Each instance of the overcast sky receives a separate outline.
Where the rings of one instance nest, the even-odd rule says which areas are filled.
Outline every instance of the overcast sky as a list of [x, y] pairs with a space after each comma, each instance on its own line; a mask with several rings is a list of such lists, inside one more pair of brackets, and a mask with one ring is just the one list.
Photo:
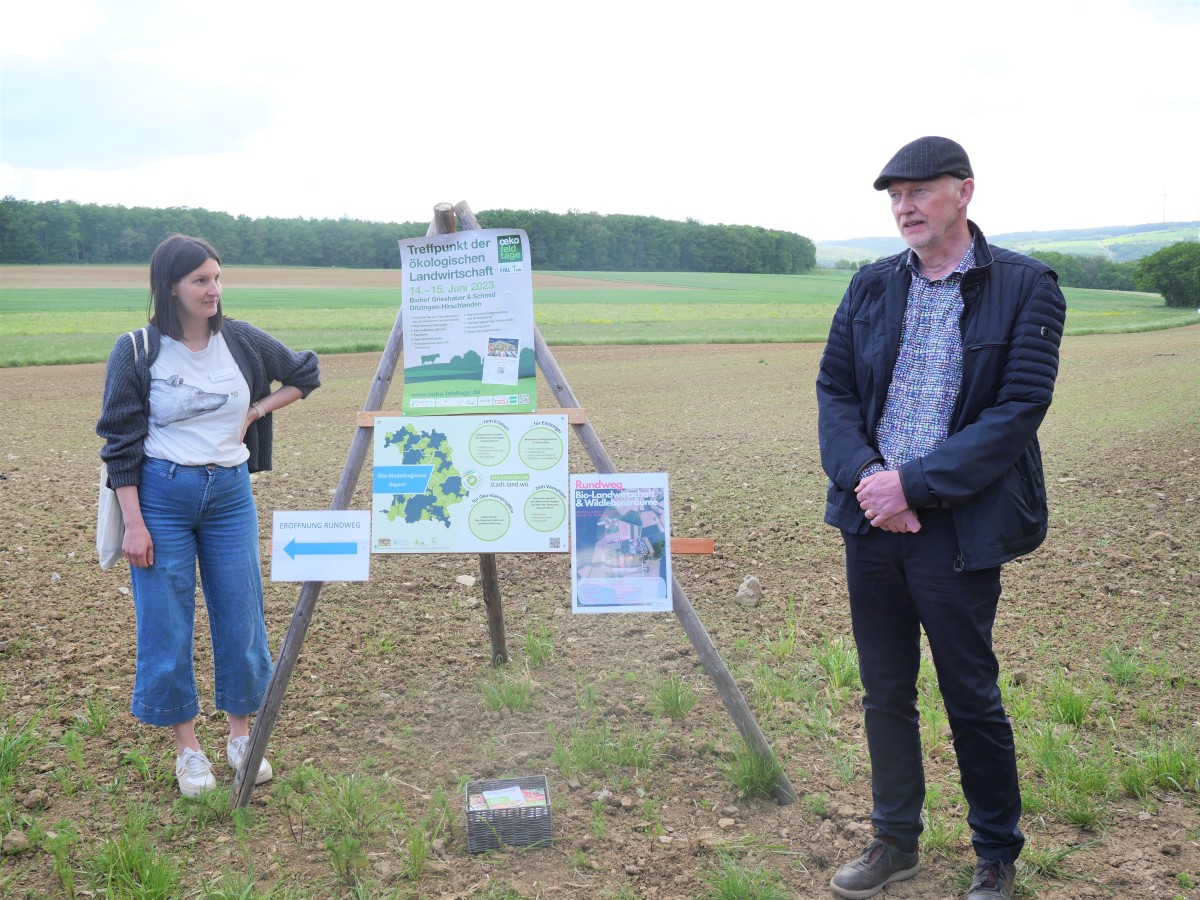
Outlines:
[[634, 214], [786, 229], [820, 240], [894, 233], [886, 200], [870, 184], [896, 148], [923, 133], [952, 136], [968, 149], [978, 182], [971, 215], [988, 234], [1200, 219], [1200, 77], [1200, 0], [1046, 0], [806, 3], [789, 0], [591, 2], [352, 0], [56, 0], [52, 3], [0, 0], [0, 196], [135, 206], [190, 206], [253, 216], [427, 221], [435, 202], [465, 200], [476, 210], [506, 208]]

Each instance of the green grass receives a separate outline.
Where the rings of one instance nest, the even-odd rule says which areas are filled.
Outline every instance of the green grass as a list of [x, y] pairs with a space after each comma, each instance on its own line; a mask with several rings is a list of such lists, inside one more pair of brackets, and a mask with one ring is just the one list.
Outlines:
[[75, 897], [75, 871], [72, 855], [79, 841], [79, 836], [76, 826], [68, 820], [59, 821], [52, 829], [46, 832], [40, 847], [51, 859], [51, 869], [58, 881], [66, 897]]
[[653, 700], [653, 707], [656, 713], [678, 720], [684, 718], [696, 702], [697, 696], [694, 690], [679, 676], [671, 675], [668, 679], [658, 684], [656, 688]]
[[779, 784], [783, 773], [780, 763], [775, 759], [761, 756], [743, 741], [739, 740], [730, 757], [722, 763], [721, 768], [724, 775], [737, 787], [740, 797], [747, 799], [759, 798], [770, 798]]
[[35, 716], [19, 727], [14, 716], [9, 718], [0, 723], [0, 794], [7, 792], [16, 779], [17, 772], [45, 742], [36, 730], [38, 718]]
[[1050, 673], [1045, 686], [1045, 704], [1052, 721], [1077, 727], [1082, 726], [1098, 699], [1087, 684], [1079, 685], [1060, 671]]
[[92, 887], [103, 896], [118, 898], [167, 898], [176, 896], [180, 893], [181, 871], [175, 861], [156, 848], [150, 834], [151, 824], [158, 815], [150, 805], [137, 805], [130, 808], [117, 836], [103, 840], [96, 852], [85, 861], [84, 868]]
[[531, 704], [532, 684], [528, 677], [510, 675], [504, 667], [499, 667], [488, 678], [480, 683], [485, 704], [488, 709], [497, 712], [504, 708], [514, 712], [527, 710]]
[[1130, 752], [1130, 759], [1120, 776], [1121, 783], [1126, 792], [1143, 800], [1154, 790], [1200, 794], [1200, 741], [1190, 728], [1175, 736], [1161, 738], [1156, 731], [1141, 740]]
[[802, 603], [800, 610], [796, 609], [794, 593], [786, 602], [784, 612], [783, 623], [778, 629], [778, 636], [776, 640], [768, 642], [767, 646], [768, 652], [780, 662], [785, 661], [793, 656], [795, 652], [800, 628], [800, 622], [807, 617], [807, 603]]
[[607, 825], [604, 813], [604, 803], [599, 800], [594, 800], [591, 805], [590, 831], [593, 836], [598, 839], [602, 839], [605, 835], [607, 830]]
[[828, 683], [834, 688], [857, 688], [861, 684], [859, 674], [857, 653], [852, 643], [841, 639], [830, 640], [827, 636], [823, 636], [821, 644], [813, 649], [813, 659], [824, 673]]
[[767, 665], [758, 665], [752, 670], [751, 675], [755, 696], [767, 700], [783, 701], [815, 707], [820, 699], [820, 687], [815, 678], [797, 667], [785, 667], [782, 672]]
[[522, 640], [521, 645], [531, 668], [538, 667], [552, 659], [555, 653], [552, 635], [548, 627], [543, 625], [536, 631], [530, 628]]
[[[535, 291], [535, 321], [548, 343], [555, 345], [690, 343], [822, 342], [851, 273], [820, 269], [801, 276], [682, 273], [555, 273], [610, 282], [613, 288], [556, 289]], [[105, 360], [117, 336], [145, 323], [145, 294], [142, 290], [104, 287], [5, 289], [0, 285], [0, 367], [96, 362]], [[224, 297], [226, 312], [266, 329], [290, 346], [331, 353], [381, 350], [395, 321], [400, 301], [399, 288], [358, 287], [309, 289], [229, 286]], [[1067, 289], [1069, 334], [1153, 330], [1195, 323], [1195, 310], [1167, 309], [1158, 295]]]
[[827, 750], [827, 754], [840, 784], [844, 786], [848, 785], [855, 779], [857, 772], [858, 753], [857, 746], [853, 744], [846, 744], [835, 741], [833, 748]]
[[1115, 757], [1111, 746], [1105, 742], [1077, 736], [1071, 730], [1046, 723], [1036, 728], [1016, 733], [1018, 752], [1024, 756], [1028, 768], [1042, 778], [1023, 793], [1023, 807], [1030, 814], [1047, 814], [1088, 830], [1096, 830], [1107, 821], [1111, 814], [1109, 803], [1118, 791], [1118, 778]]
[[645, 732], [618, 735], [606, 723], [602, 722], [595, 724], [574, 725], [564, 735], [551, 728], [554, 745], [550, 760], [566, 778], [583, 772], [603, 773], [613, 768], [623, 767], [641, 771], [650, 769], [659, 759], [658, 743], [661, 735]]
[[113, 715], [113, 710], [108, 707], [102, 701], [98, 701], [88, 698], [86, 702], [85, 712], [77, 716], [80, 730], [88, 736], [98, 736], [104, 733]]
[[718, 870], [706, 874], [704, 878], [708, 890], [703, 896], [709, 900], [785, 900], [793, 895], [783, 886], [781, 876], [772, 869], [739, 863], [727, 856], [722, 856]]
[[[399, 875], [412, 882], [421, 879], [436, 842], [450, 833], [453, 823], [452, 805], [447, 790], [439, 786], [430, 795], [427, 812], [419, 819], [409, 818], [390, 781], [363, 774], [327, 774], [309, 765], [301, 765], [274, 783], [271, 800], [285, 809], [292, 840], [300, 847], [312, 846], [314, 840], [322, 840], [335, 876], [350, 891], [349, 896], [377, 897], [375, 882], [366, 877], [371, 871], [371, 858], [386, 854], [400, 861]], [[407, 892], [381, 896], [410, 896]]]
[[821, 818], [827, 818], [829, 814], [828, 803], [828, 796], [823, 792], [817, 792], [808, 794], [801, 798], [801, 806], [810, 813]]

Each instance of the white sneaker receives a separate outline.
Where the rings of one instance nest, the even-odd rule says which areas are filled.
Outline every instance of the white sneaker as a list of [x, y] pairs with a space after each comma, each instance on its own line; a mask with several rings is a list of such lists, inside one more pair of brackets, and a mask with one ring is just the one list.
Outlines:
[[202, 751], [186, 748], [177, 756], [175, 769], [179, 787], [183, 796], [189, 798], [198, 798], [201, 794], [213, 790], [217, 785], [209, 760]]
[[[239, 770], [248, 751], [249, 743], [249, 736], [242, 736], [231, 740], [227, 744], [227, 759], [231, 767], [235, 770]], [[261, 784], [272, 779], [273, 775], [273, 769], [265, 757], [260, 762], [255, 784]]]

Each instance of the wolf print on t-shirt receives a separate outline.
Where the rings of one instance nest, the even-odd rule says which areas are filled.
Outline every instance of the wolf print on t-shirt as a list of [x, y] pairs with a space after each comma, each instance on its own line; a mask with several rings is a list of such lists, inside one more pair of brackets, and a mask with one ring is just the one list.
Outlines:
[[153, 379], [152, 386], [158, 390], [151, 412], [151, 424], [157, 427], [161, 427], [198, 416], [221, 408], [228, 400], [230, 395], [207, 392], [184, 382], [179, 375], [174, 375], [167, 379]]

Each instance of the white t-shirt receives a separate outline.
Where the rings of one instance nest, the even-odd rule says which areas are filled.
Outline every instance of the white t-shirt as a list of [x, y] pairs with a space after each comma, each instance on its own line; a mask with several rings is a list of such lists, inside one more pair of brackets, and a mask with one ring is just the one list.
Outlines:
[[230, 468], [248, 460], [249, 452], [240, 438], [250, 401], [248, 386], [221, 333], [211, 335], [207, 348], [197, 352], [163, 334], [159, 353], [151, 369], [150, 410], [149, 431], [144, 442], [144, 452], [148, 456], [184, 465], [206, 465], [212, 463]]

